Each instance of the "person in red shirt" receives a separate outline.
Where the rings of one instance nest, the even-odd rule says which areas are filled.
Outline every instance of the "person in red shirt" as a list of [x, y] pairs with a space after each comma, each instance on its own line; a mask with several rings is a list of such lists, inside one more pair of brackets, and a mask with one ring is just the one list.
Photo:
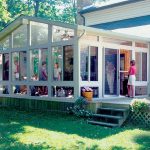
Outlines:
[[136, 77], [135, 78], [136, 73], [135, 60], [131, 60], [133, 61], [130, 61], [130, 66], [128, 74], [129, 75], [128, 82], [128, 97], [129, 97], [133, 98], [134, 96], [134, 89]]

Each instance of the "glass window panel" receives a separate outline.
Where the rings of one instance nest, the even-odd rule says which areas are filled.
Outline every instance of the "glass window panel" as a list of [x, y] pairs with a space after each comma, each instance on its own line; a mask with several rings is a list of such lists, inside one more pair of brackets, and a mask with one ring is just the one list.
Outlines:
[[136, 47], [147, 48], [148, 48], [148, 44], [146, 43], [140, 43], [136, 42], [135, 45]]
[[31, 50], [31, 80], [35, 81], [40, 80], [40, 81], [44, 81], [48, 80], [48, 50], [46, 49], [33, 49], [35, 50]]
[[26, 95], [27, 93], [27, 86], [25, 85], [16, 85], [12, 86], [12, 92], [15, 94]]
[[142, 53], [142, 81], [147, 81], [147, 53]]
[[98, 47], [91, 46], [90, 49], [90, 80], [93, 81], [98, 81]]
[[9, 94], [9, 90], [8, 85], [0, 85], [0, 94]]
[[81, 75], [81, 80], [84, 81], [88, 81], [88, 64], [89, 66], [88, 59], [88, 48], [90, 48], [86, 45], [81, 45], [80, 50], [80, 70], [81, 74], [80, 77]]
[[48, 96], [48, 87], [47, 86], [35, 85], [31, 85], [30, 88], [30, 96], [40, 96], [40, 97], [44, 96]]
[[43, 81], [47, 81], [48, 79], [48, 53], [47, 49], [40, 49], [39, 52], [40, 50], [41, 57], [39, 74], [39, 80]]
[[34, 80], [39, 80], [39, 50], [35, 49], [36, 50], [32, 50], [31, 53], [31, 79]]
[[61, 45], [60, 47], [53, 47], [52, 49], [52, 53], [53, 67], [53, 79], [54, 81], [58, 81], [62, 80], [62, 70], [63, 66], [62, 68], [63, 64], [62, 49]]
[[135, 55], [136, 69], [136, 81], [140, 81], [141, 73], [141, 53], [140, 52], [136, 52]]
[[27, 78], [27, 55], [25, 51], [24, 52], [20, 52], [20, 75], [21, 79], [20, 77], [21, 80], [26, 80]]
[[23, 25], [21, 26], [14, 31], [13, 34], [13, 48], [24, 47], [26, 46], [27, 42], [27, 25]]
[[26, 80], [27, 78], [27, 59], [26, 52], [24, 51], [22, 52], [16, 52], [12, 53], [12, 78], [13, 82], [15, 80]]
[[7, 53], [8, 54], [3, 54], [3, 80], [8, 81], [9, 79], [9, 54]]
[[6, 37], [2, 40], [0, 42], [0, 50], [8, 50], [6, 49], [10, 48], [9, 36]]
[[2, 81], [3, 75], [3, 54], [0, 54], [0, 81]]
[[20, 78], [20, 69], [19, 64], [20, 66], [19, 61], [19, 52], [16, 52], [12, 53], [12, 80], [14, 81], [15, 80], [19, 80]]
[[64, 81], [73, 81], [73, 46], [64, 46], [63, 49], [63, 57], [64, 55], [63, 62], [63, 67]]
[[65, 28], [57, 26], [53, 26], [53, 42], [59, 41], [68, 40], [72, 39], [74, 36], [74, 30], [73, 29]]
[[53, 86], [52, 89], [52, 96], [55, 97], [62, 97], [73, 98], [74, 94], [74, 88], [72, 87], [56, 86]]
[[43, 23], [33, 22], [31, 22], [31, 45], [33, 46], [43, 44], [47, 44], [48, 42], [48, 25]]
[[113, 49], [105, 49], [105, 94], [110, 95], [116, 95], [117, 93], [117, 50]]
[[136, 86], [135, 89], [135, 96], [146, 95], [147, 95], [147, 86]]

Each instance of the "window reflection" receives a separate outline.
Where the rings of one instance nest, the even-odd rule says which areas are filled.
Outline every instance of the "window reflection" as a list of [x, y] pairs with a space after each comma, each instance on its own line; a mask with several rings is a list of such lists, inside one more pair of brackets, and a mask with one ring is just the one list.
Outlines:
[[43, 23], [33, 22], [31, 22], [31, 45], [33, 46], [34, 45], [47, 44], [48, 42], [48, 25]]
[[13, 48], [24, 47], [26, 46], [27, 42], [27, 25], [23, 25], [21, 26], [14, 31], [13, 34]]
[[7, 36], [7, 37], [0, 41], [0, 50], [6, 50], [11, 47], [10, 46], [9, 42], [10, 44], [9, 40], [9, 36]]
[[53, 26], [53, 42], [60, 41], [69, 40], [73, 38], [74, 36], [74, 30], [73, 29], [65, 28], [57, 26]]

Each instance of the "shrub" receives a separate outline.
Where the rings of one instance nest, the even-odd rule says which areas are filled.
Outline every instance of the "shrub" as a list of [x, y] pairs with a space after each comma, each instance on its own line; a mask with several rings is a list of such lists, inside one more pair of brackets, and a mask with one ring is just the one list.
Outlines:
[[134, 112], [147, 112], [149, 110], [149, 106], [148, 101], [143, 99], [144, 100], [134, 100], [131, 105], [131, 111]]
[[67, 109], [68, 113], [73, 114], [79, 117], [89, 117], [93, 114], [85, 109], [86, 105], [88, 105], [89, 102], [83, 97], [79, 97], [75, 102], [73, 107], [68, 107]]

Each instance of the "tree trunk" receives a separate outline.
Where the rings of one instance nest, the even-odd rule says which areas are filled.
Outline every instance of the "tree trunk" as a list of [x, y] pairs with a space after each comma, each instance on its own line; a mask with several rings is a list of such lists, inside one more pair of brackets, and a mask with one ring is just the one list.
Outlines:
[[39, 5], [40, 1], [38, 0], [34, 0], [35, 4], [34, 6], [35, 12], [34, 16], [35, 14], [35, 17], [38, 17], [39, 7]]

